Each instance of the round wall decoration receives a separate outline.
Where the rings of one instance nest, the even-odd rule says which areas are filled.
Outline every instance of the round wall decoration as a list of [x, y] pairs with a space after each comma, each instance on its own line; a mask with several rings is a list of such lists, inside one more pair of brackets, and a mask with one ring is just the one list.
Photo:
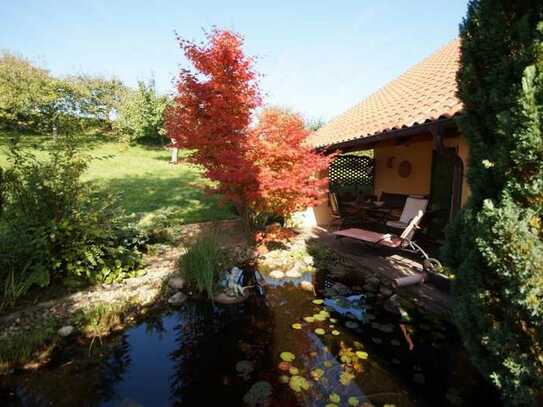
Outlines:
[[412, 170], [412, 166], [410, 162], [405, 160], [400, 163], [398, 169], [398, 173], [402, 178], [406, 178], [411, 174]]

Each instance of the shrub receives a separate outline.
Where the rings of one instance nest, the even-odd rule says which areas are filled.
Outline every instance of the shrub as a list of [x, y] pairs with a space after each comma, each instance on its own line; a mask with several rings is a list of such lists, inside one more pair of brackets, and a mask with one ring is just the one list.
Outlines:
[[220, 248], [218, 243], [216, 234], [212, 233], [198, 238], [190, 247], [185, 254], [182, 255], [179, 262], [180, 271], [187, 285], [195, 290], [199, 293], [206, 293], [209, 298], [213, 298], [215, 287], [217, 283], [219, 272], [223, 266], [222, 262], [224, 254]]
[[55, 281], [111, 282], [122, 278], [139, 267], [141, 260], [140, 248], [145, 241], [116, 205], [112, 197], [94, 195], [91, 186], [82, 182], [80, 178], [87, 166], [87, 159], [78, 153], [70, 137], [59, 137], [48, 159], [39, 160], [29, 152], [19, 149], [17, 141], [11, 144], [8, 156], [12, 166], [5, 171], [3, 187], [4, 204], [0, 222], [0, 285], [4, 299], [11, 301], [24, 294], [34, 285], [44, 287]]
[[459, 96], [463, 103], [464, 111], [460, 124], [470, 146], [470, 163], [468, 178], [472, 193], [468, 204], [448, 230], [446, 254], [448, 265], [456, 277], [453, 287], [455, 319], [471, 358], [485, 376], [492, 380], [501, 391], [508, 405], [535, 405], [541, 402], [543, 382], [543, 137], [543, 2], [501, 2], [481, 0], [470, 2], [467, 17], [461, 28], [462, 49], [461, 66], [458, 76]]

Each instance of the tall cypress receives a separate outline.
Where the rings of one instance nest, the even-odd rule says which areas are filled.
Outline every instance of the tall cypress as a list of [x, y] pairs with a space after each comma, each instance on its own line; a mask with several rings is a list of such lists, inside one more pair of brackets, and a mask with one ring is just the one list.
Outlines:
[[454, 315], [468, 351], [477, 367], [500, 389], [507, 405], [534, 405], [542, 402], [543, 376], [543, 39], [543, 0], [474, 0], [469, 3], [467, 15], [460, 28], [461, 44], [461, 67], [457, 76], [458, 94], [464, 105], [464, 113], [458, 122], [470, 146], [469, 169], [467, 175], [472, 194], [466, 207], [449, 227], [445, 252], [448, 265], [457, 276], [453, 285]]

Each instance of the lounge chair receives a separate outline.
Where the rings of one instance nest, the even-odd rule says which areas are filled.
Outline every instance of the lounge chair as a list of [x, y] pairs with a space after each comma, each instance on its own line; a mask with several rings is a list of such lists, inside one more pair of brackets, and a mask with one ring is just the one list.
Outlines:
[[405, 229], [413, 218], [421, 211], [424, 214], [428, 205], [428, 199], [414, 197], [410, 196], [406, 200], [399, 220], [395, 221], [390, 220], [386, 222], [387, 226], [398, 229]]
[[412, 239], [424, 214], [423, 210], [419, 210], [413, 218], [409, 222], [403, 231], [400, 236], [393, 234], [384, 234], [364, 229], [352, 228], [342, 230], [332, 233], [338, 238], [348, 238], [356, 240], [375, 247], [382, 247], [394, 249], [398, 249], [421, 255], [425, 260], [429, 260], [428, 254], [416, 243]]

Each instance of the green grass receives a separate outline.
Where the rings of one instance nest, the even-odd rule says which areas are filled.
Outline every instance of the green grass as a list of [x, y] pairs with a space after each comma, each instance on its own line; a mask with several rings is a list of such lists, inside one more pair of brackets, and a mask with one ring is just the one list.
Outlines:
[[[107, 140], [105, 136], [81, 135], [83, 150], [94, 157], [83, 179], [93, 183], [101, 190], [118, 195], [121, 204], [128, 213], [133, 213], [142, 219], [142, 223], [153, 224], [159, 223], [163, 226], [232, 218], [234, 214], [232, 208], [228, 206], [220, 207], [217, 196], [211, 196], [205, 193], [205, 188], [210, 186], [210, 181], [202, 176], [202, 172], [198, 167], [189, 164], [169, 165], [170, 152], [166, 148], [123, 144]], [[46, 157], [52, 142], [51, 138], [43, 136], [23, 135], [24, 144], [39, 157]], [[8, 166], [5, 151], [8, 140], [12, 135], [8, 133], [0, 133], [0, 166]]]

